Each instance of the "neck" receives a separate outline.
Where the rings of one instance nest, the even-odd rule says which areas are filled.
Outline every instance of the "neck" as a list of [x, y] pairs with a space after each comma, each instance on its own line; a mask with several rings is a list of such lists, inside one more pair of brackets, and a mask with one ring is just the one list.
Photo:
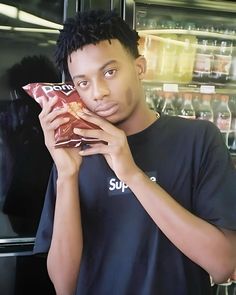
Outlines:
[[128, 119], [123, 122], [122, 122], [117, 126], [125, 132], [127, 136], [134, 134], [135, 134], [142, 131], [148, 127], [152, 124], [157, 120], [157, 116], [155, 111], [149, 109], [146, 105], [145, 108], [141, 108], [135, 111], [134, 112]]

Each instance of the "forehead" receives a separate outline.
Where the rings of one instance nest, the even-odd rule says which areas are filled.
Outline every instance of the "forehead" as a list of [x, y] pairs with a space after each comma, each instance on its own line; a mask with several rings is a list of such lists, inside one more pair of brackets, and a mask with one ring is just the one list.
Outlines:
[[114, 60], [118, 62], [127, 62], [128, 59], [131, 59], [131, 56], [118, 40], [113, 39], [109, 42], [108, 40], [102, 41], [94, 45], [94, 44], [85, 45], [82, 49], [79, 49], [71, 53], [71, 54], [68, 58], [68, 66], [70, 71], [76, 68], [82, 68], [80, 69], [87, 68], [93, 66], [97, 66], [105, 64], [109, 60]]

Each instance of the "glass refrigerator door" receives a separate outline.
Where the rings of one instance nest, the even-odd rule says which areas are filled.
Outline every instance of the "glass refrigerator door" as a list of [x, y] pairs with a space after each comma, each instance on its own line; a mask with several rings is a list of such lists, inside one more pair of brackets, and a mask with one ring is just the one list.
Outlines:
[[208, 120], [214, 122], [221, 132], [226, 144], [233, 156], [236, 152], [236, 43], [236, 3], [232, 1], [194, 1], [194, 5], [189, 1], [160, 1], [125, 1], [124, 12], [124, 17], [128, 23], [138, 30], [140, 36], [139, 51], [147, 58], [147, 71], [144, 83], [147, 100], [151, 108], [163, 113], [191, 118]]
[[[124, 19], [139, 32], [140, 38], [139, 47], [140, 53], [147, 58], [147, 70], [144, 85], [147, 102], [152, 109], [161, 113], [193, 119], [210, 120], [219, 128], [236, 166], [236, 3], [232, 1], [163, 1], [159, 0], [153, 1], [133, 1], [127, 0], [124, 6]], [[224, 284], [213, 286], [214, 294], [235, 294], [235, 277]]]
[[21, 86], [34, 82], [60, 81], [61, 77], [54, 65], [53, 54], [56, 41], [63, 19], [63, 0], [57, 0], [53, 5], [42, 1], [38, 1], [31, 4], [25, 1], [6, 1], [0, 4], [0, 21], [1, 57], [0, 74], [1, 78], [0, 95], [0, 193], [0, 239], [5, 242], [7, 238], [15, 238], [14, 242], [23, 242], [22, 237], [29, 237], [28, 242], [31, 242], [36, 230], [42, 207], [47, 180], [51, 166], [51, 160], [45, 147], [41, 129], [38, 118], [38, 114], [41, 110], [37, 103], [25, 93]]
[[0, 1], [0, 53], [1, 57], [0, 70], [0, 294], [8, 295], [25, 294], [55, 294], [47, 274], [45, 260], [31, 255], [37, 228], [44, 200], [44, 196], [51, 167], [52, 161], [45, 146], [42, 131], [37, 117], [41, 109], [37, 103], [23, 91], [22, 86], [34, 82], [61, 82], [61, 77], [54, 65], [54, 50], [59, 31], [62, 26], [64, 14], [75, 13], [76, 0], [61, 0], [47, 1], [43, 0], [31, 1], [22, 0], [12, 1]]

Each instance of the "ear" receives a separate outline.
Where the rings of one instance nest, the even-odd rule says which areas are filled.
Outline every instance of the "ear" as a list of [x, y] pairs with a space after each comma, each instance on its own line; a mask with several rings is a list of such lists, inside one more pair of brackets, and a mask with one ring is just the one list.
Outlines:
[[139, 55], [138, 59], [137, 57], [135, 61], [136, 71], [139, 78], [141, 81], [144, 77], [146, 72], [146, 61], [145, 57], [141, 55], [140, 57]]

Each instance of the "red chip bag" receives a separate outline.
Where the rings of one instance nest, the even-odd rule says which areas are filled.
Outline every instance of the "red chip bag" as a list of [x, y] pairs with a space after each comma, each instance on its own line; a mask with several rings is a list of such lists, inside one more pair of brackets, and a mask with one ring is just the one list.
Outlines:
[[85, 106], [78, 94], [73, 85], [69, 83], [31, 83], [22, 87], [23, 89], [39, 103], [42, 108], [43, 104], [43, 98], [47, 98], [49, 100], [56, 96], [59, 98], [53, 109], [65, 107], [67, 104], [68, 112], [64, 116], [71, 118], [68, 122], [60, 126], [55, 132], [55, 147], [77, 147], [84, 143], [89, 143], [97, 141], [97, 139], [91, 138], [85, 138], [73, 133], [73, 128], [88, 129], [98, 129], [99, 127], [80, 118], [76, 113], [81, 110]]

